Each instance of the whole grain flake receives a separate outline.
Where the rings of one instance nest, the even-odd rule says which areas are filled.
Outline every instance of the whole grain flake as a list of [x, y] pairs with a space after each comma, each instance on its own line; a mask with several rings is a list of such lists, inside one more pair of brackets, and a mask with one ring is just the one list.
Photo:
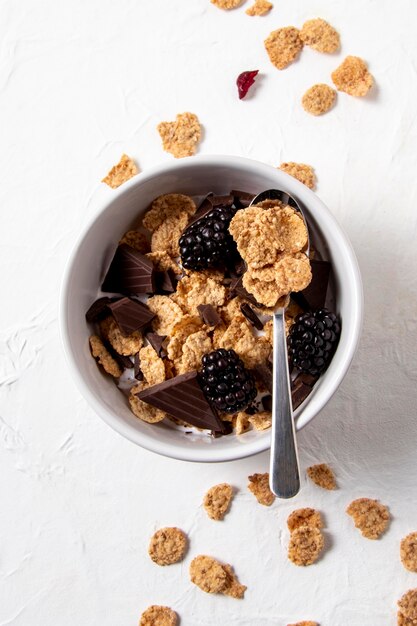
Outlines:
[[[414, 588], [407, 591], [401, 598], [398, 602], [400, 612], [403, 616], [409, 620], [415, 620], [417, 623], [417, 588]], [[405, 620], [404, 624], [408, 624]], [[410, 623], [413, 624], [413, 622]]]
[[132, 158], [125, 154], [123, 154], [119, 162], [115, 165], [112, 168], [106, 176], [101, 180], [106, 184], [112, 188], [115, 189], [127, 181], [138, 173], [138, 169], [135, 163]]
[[250, 16], [262, 16], [267, 14], [273, 8], [273, 4], [267, 0], [255, 0], [255, 3], [246, 10], [246, 14]]
[[194, 155], [198, 144], [201, 138], [201, 127], [198, 118], [195, 114], [188, 112], [177, 114], [175, 122], [161, 122], [157, 128], [162, 140], [164, 150], [171, 153], [176, 158], [180, 158]]
[[387, 507], [376, 500], [365, 498], [359, 498], [351, 503], [346, 510], [347, 514], [352, 517], [356, 527], [360, 530], [363, 536], [372, 540], [378, 539], [385, 531], [389, 523], [390, 517], [389, 511]]
[[189, 571], [191, 582], [207, 593], [221, 593], [239, 599], [243, 598], [246, 586], [240, 584], [237, 579], [230, 565], [221, 563], [212, 557], [204, 555], [199, 555], [192, 560]]
[[129, 398], [128, 398], [131, 410], [134, 415], [146, 423], [155, 424], [164, 420], [166, 416], [165, 412], [142, 401], [137, 395], [141, 391], [148, 385], [143, 381], [133, 386], [130, 391]]
[[151, 605], [150, 607], [143, 612], [140, 619], [139, 626], [178, 626], [178, 619], [177, 615], [171, 608], [164, 606]]
[[225, 10], [231, 10], [236, 8], [240, 6], [244, 1], [245, 0], [210, 0], [212, 4], [213, 4], [219, 8]]
[[306, 526], [313, 527], [319, 529], [323, 528], [323, 523], [320, 512], [312, 508], [302, 508], [294, 511], [290, 514], [287, 520], [287, 525], [290, 532], [291, 533], [298, 528], [302, 526]]
[[288, 557], [296, 566], [307, 566], [313, 564], [319, 557], [324, 545], [324, 539], [320, 529], [310, 526], [298, 526], [291, 534], [288, 550]]
[[284, 69], [293, 62], [294, 62], [299, 55], [303, 47], [303, 42], [300, 37], [300, 31], [296, 28], [292, 26], [288, 26], [271, 32], [270, 34], [264, 42], [266, 50], [272, 63], [276, 68], [281, 70]]
[[405, 537], [401, 540], [400, 549], [401, 562], [407, 570], [417, 573], [417, 532], [412, 532]]
[[115, 360], [111, 355], [103, 343], [100, 337], [96, 335], [92, 335], [89, 340], [91, 352], [93, 356], [103, 368], [105, 372], [116, 378], [121, 377], [122, 371], [118, 364]]
[[336, 489], [336, 480], [333, 472], [330, 467], [326, 464], [322, 463], [311, 466], [307, 468], [307, 474], [310, 479], [318, 486], [324, 489], [328, 490], [332, 490]]
[[305, 111], [315, 116], [321, 115], [329, 111], [334, 105], [336, 98], [336, 91], [326, 84], [321, 83], [311, 86], [305, 93], [302, 98], [302, 105]]
[[340, 37], [338, 32], [326, 21], [320, 18], [315, 18], [305, 22], [300, 32], [300, 37], [305, 44], [322, 53], [335, 53], [340, 47]]
[[188, 545], [187, 537], [181, 529], [174, 527], [166, 527], [155, 532], [151, 539], [148, 550], [149, 555], [154, 562], [159, 565], [164, 566], [176, 563], [183, 559]]
[[221, 483], [210, 488], [205, 495], [203, 503], [208, 516], [212, 519], [217, 521], [222, 520], [229, 509], [233, 496], [233, 490], [232, 486], [226, 483]]
[[275, 496], [270, 489], [269, 484], [269, 473], [256, 473], [248, 477], [249, 481], [248, 488], [253, 494], [255, 496], [259, 503], [265, 506], [271, 506], [275, 500]]
[[172, 193], [159, 196], [152, 202], [148, 211], [146, 212], [142, 222], [144, 227], [153, 232], [167, 219], [173, 217], [177, 217], [185, 212], [187, 215], [191, 215], [196, 211], [196, 206], [192, 198], [188, 195]]
[[336, 70], [331, 74], [332, 80], [338, 90], [346, 93], [352, 96], [359, 97], [366, 96], [373, 85], [373, 77], [368, 70], [365, 62], [360, 57], [352, 56], [348, 56]]
[[304, 163], [290, 162], [283, 162], [278, 168], [286, 173], [295, 178], [308, 187], [314, 191], [316, 184], [316, 178], [314, 168], [310, 165]]

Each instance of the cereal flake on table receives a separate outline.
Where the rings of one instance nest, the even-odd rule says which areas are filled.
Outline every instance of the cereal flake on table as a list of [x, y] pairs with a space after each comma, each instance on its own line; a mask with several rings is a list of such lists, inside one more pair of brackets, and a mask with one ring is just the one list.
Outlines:
[[225, 515], [228, 511], [233, 497], [233, 488], [230, 484], [222, 483], [213, 486], [205, 494], [203, 502], [204, 507], [209, 517], [214, 520], [218, 521], [223, 520]]
[[318, 51], [324, 53], [335, 53], [340, 47], [340, 37], [338, 32], [326, 21], [320, 18], [315, 18], [305, 22], [300, 32], [300, 37], [304, 44], [309, 46]]
[[411, 619], [405, 616], [400, 610], [397, 615], [397, 626], [417, 626], [417, 620]]
[[267, 506], [271, 506], [275, 500], [275, 496], [270, 489], [269, 484], [269, 473], [256, 473], [248, 477], [249, 481], [248, 488], [253, 494], [261, 505]]
[[171, 608], [164, 606], [152, 605], [142, 613], [139, 624], [139, 626], [178, 626], [178, 616]]
[[148, 550], [150, 558], [157, 564], [161, 566], [164, 566], [176, 563], [183, 559], [187, 548], [188, 543], [186, 535], [181, 529], [174, 527], [166, 527], [155, 532], [151, 539]]
[[205, 555], [199, 555], [192, 560], [189, 570], [191, 581], [203, 591], [207, 593], [220, 593], [226, 595], [230, 595], [238, 599], [242, 598], [247, 587], [240, 584], [234, 574], [231, 565], [223, 564], [212, 557]]
[[372, 74], [368, 71], [366, 63], [360, 58], [355, 56], [348, 56], [342, 63], [331, 75], [332, 80], [338, 90], [346, 93], [352, 96], [359, 97], [366, 96], [373, 85], [374, 81]]
[[305, 507], [307, 508], [303, 508], [295, 510], [290, 514], [287, 520], [287, 525], [290, 532], [291, 533], [298, 528], [302, 526], [306, 526], [313, 527], [319, 529], [323, 528], [323, 523], [322, 518], [320, 512], [312, 508]]
[[210, 0], [212, 4], [213, 4], [219, 8], [225, 10], [231, 10], [236, 8], [240, 6], [244, 1], [245, 0]]
[[195, 114], [188, 112], [177, 114], [175, 122], [161, 122], [157, 128], [162, 140], [164, 150], [171, 153], [176, 158], [180, 158], [194, 155], [198, 144], [201, 138], [201, 127], [198, 118]]
[[320, 625], [316, 622], [310, 621], [301, 621], [303, 622], [298, 622], [294, 624], [289, 624], [286, 626], [318, 626]]
[[321, 84], [316, 84], [309, 88], [304, 94], [302, 98], [302, 105], [305, 111], [315, 116], [319, 116], [329, 111], [334, 105], [336, 98], [336, 91], [326, 84], [320, 83]]
[[316, 178], [314, 168], [310, 165], [302, 163], [294, 162], [284, 162], [277, 168], [295, 178], [308, 187], [314, 191], [316, 184]]
[[406, 569], [412, 572], [417, 572], [417, 532], [412, 532], [405, 537], [401, 540], [400, 549], [400, 555], [402, 563]]
[[291, 26], [287, 26], [271, 32], [264, 42], [266, 50], [273, 65], [278, 69], [283, 70], [296, 60], [300, 53], [304, 44], [300, 37], [300, 31], [296, 28]]
[[288, 559], [298, 566], [307, 566], [312, 564], [317, 561], [324, 546], [324, 539], [320, 529], [310, 526], [300, 526], [291, 533], [288, 551]]
[[262, 16], [268, 13], [273, 8], [273, 4], [267, 0], [255, 0], [255, 3], [246, 10], [246, 14], [250, 16]]
[[390, 518], [389, 511], [387, 507], [376, 500], [365, 498], [360, 498], [350, 503], [346, 510], [347, 514], [351, 516], [355, 524], [355, 527], [359, 529], [365, 538], [373, 540], [377, 539], [386, 531]]
[[123, 154], [119, 162], [115, 165], [112, 168], [106, 176], [101, 180], [106, 184], [112, 188], [115, 189], [121, 185], [126, 182], [138, 173], [138, 169], [134, 161], [127, 154]]
[[111, 355], [103, 343], [100, 337], [96, 335], [92, 335], [89, 339], [90, 346], [91, 352], [93, 356], [103, 368], [105, 372], [109, 374], [115, 378], [120, 378], [122, 371], [115, 359]]
[[414, 626], [413, 621], [417, 622], [417, 588], [408, 590], [406, 593], [405, 592], [398, 602], [398, 606], [400, 611], [401, 616], [409, 620], [409, 622], [403, 620], [402, 624], [406, 624], [410, 623], [410, 626]]
[[322, 463], [311, 466], [307, 468], [307, 474], [310, 479], [318, 486], [324, 489], [329, 490], [333, 490], [337, 488], [335, 476], [331, 468], [326, 464]]

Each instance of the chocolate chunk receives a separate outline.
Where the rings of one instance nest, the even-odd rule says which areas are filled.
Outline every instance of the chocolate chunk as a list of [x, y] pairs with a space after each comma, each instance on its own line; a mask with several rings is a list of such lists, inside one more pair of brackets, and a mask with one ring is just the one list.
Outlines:
[[266, 364], [257, 364], [252, 370], [254, 374], [258, 381], [262, 383], [267, 390], [272, 393], [273, 384], [272, 383], [272, 367]]
[[230, 194], [226, 195], [222, 195], [218, 196], [214, 195], [208, 197], [208, 198], [211, 203], [213, 207], [224, 206], [231, 206], [234, 202], [234, 196]]
[[271, 412], [272, 410], [272, 395], [267, 395], [263, 397], [262, 398], [262, 404], [265, 411], [267, 411]]
[[319, 378], [319, 376], [314, 376], [308, 373], [302, 372], [297, 376], [297, 380], [311, 387], [313, 387]]
[[144, 376], [141, 370], [139, 352], [134, 355], [134, 375], [135, 379], [139, 381], [143, 381], [144, 380]]
[[148, 388], [142, 391], [137, 394], [140, 399], [164, 411], [175, 418], [182, 420], [192, 425], [202, 429], [207, 429], [223, 433], [225, 432], [225, 426], [208, 403], [198, 382], [198, 373], [195, 371], [180, 375]]
[[231, 422], [223, 422], [224, 429], [223, 432], [213, 431], [211, 433], [212, 437], [216, 439], [224, 435], [228, 435], [232, 433], [233, 433], [233, 426]]
[[170, 293], [174, 293], [176, 290], [178, 279], [172, 270], [169, 270], [161, 272], [157, 272], [155, 276], [156, 286], [155, 293], [164, 293], [162, 294]]
[[127, 336], [135, 331], [146, 327], [155, 316], [155, 315], [146, 305], [141, 302], [125, 297], [108, 305], [122, 333]]
[[255, 401], [254, 401], [245, 409], [245, 413], [249, 415], [254, 415], [260, 412], [260, 403]]
[[153, 263], [144, 255], [126, 244], [120, 244], [117, 249], [103, 283], [102, 290], [108, 292], [115, 292], [132, 295], [147, 293], [154, 293], [155, 288]]
[[240, 308], [242, 313], [246, 318], [256, 329], [261, 330], [263, 329], [264, 325], [263, 323], [256, 314], [250, 306], [249, 304], [245, 303], [243, 304], [242, 304]]
[[300, 380], [298, 376], [293, 382], [292, 380], [291, 388], [292, 402], [293, 410], [300, 406], [311, 392], [313, 388]]
[[197, 306], [197, 308], [200, 316], [202, 320], [207, 326], [211, 327], [215, 327], [222, 323], [222, 319], [213, 306], [209, 304], [201, 304]]
[[244, 260], [242, 259], [241, 259], [237, 261], [233, 269], [234, 272], [238, 277], [243, 275], [245, 273], [246, 269], [246, 264]]
[[250, 204], [255, 196], [255, 194], [251, 194], [243, 191], [236, 190], [232, 190], [231, 193], [234, 197], [234, 202], [236, 207], [239, 208], [247, 208]]
[[247, 291], [243, 286], [242, 280], [242, 276], [232, 279], [230, 286], [231, 292], [232, 290], [233, 295], [238, 295], [244, 298], [248, 301], [255, 306], [259, 307], [261, 306], [257, 301], [254, 296]]
[[300, 292], [291, 294], [291, 296], [295, 302], [304, 309], [313, 311], [324, 307], [328, 288], [331, 266], [330, 262], [311, 259], [310, 262], [312, 273], [312, 279], [307, 288]]
[[115, 299], [107, 297], [102, 297], [98, 299], [91, 305], [86, 314], [86, 318], [87, 322], [92, 323], [100, 320], [106, 317], [109, 313], [108, 305], [112, 303]]
[[157, 333], [153, 333], [149, 332], [145, 336], [148, 341], [159, 357], [163, 359], [167, 357], [167, 353], [163, 345], [164, 340], [165, 342], [166, 337]]
[[213, 210], [213, 205], [211, 201], [211, 197], [213, 197], [213, 193], [209, 193], [202, 201], [197, 209], [196, 213], [192, 217], [188, 223], [187, 228], [192, 224], [199, 220], [199, 219], [203, 217]]

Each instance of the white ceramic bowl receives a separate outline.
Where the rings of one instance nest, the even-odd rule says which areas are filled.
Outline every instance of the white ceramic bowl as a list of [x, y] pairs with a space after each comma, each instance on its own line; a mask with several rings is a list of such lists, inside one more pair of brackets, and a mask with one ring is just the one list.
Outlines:
[[352, 247], [331, 213], [313, 192], [293, 178], [273, 167], [245, 158], [213, 155], [193, 157], [154, 167], [132, 179], [117, 192], [109, 192], [109, 201], [81, 234], [69, 261], [63, 282], [61, 300], [60, 323], [65, 352], [73, 375], [82, 394], [102, 419], [118, 432], [140, 446], [154, 452], [177, 459], [205, 462], [218, 462], [245, 457], [268, 449], [270, 445], [270, 432], [251, 431], [239, 437], [232, 435], [214, 439], [207, 436], [189, 436], [164, 423], [152, 425], [139, 420], [131, 413], [126, 399], [111, 379], [101, 373], [90, 353], [88, 339], [91, 332], [85, 320], [85, 312], [97, 296], [98, 290], [119, 239], [157, 195], [173, 192], [200, 195], [210, 191], [221, 195], [232, 189], [239, 189], [254, 193], [271, 188], [276, 188], [289, 192], [304, 204], [310, 227], [324, 243], [326, 257], [332, 261], [337, 310], [342, 319], [342, 331], [339, 345], [329, 368], [320, 379], [307, 399], [295, 412], [298, 429], [304, 427], [325, 405], [336, 391], [348, 369], [357, 346], [361, 330], [363, 298], [360, 274]]

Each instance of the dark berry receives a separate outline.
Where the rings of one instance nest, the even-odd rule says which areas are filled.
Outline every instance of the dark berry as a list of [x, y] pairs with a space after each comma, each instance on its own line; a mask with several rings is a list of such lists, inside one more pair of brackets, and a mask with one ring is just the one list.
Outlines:
[[202, 358], [202, 362], [203, 366], [200, 375], [200, 382], [203, 390], [208, 400], [220, 411], [231, 413], [243, 410], [255, 399], [257, 393], [255, 381], [252, 375], [245, 367], [243, 363], [236, 353], [232, 350], [219, 349], [208, 354]]
[[209, 268], [225, 268], [234, 264], [239, 258], [236, 245], [228, 230], [230, 222], [236, 212], [236, 208], [225, 206], [218, 206], [201, 218], [187, 227], [180, 237], [179, 242], [182, 265], [186, 268], [198, 271]]
[[299, 370], [315, 376], [319, 375], [326, 370], [331, 360], [337, 346], [339, 340], [341, 327], [337, 316], [326, 309], [320, 309], [312, 313], [305, 313], [298, 316], [290, 330], [288, 341], [288, 351], [290, 363]]

